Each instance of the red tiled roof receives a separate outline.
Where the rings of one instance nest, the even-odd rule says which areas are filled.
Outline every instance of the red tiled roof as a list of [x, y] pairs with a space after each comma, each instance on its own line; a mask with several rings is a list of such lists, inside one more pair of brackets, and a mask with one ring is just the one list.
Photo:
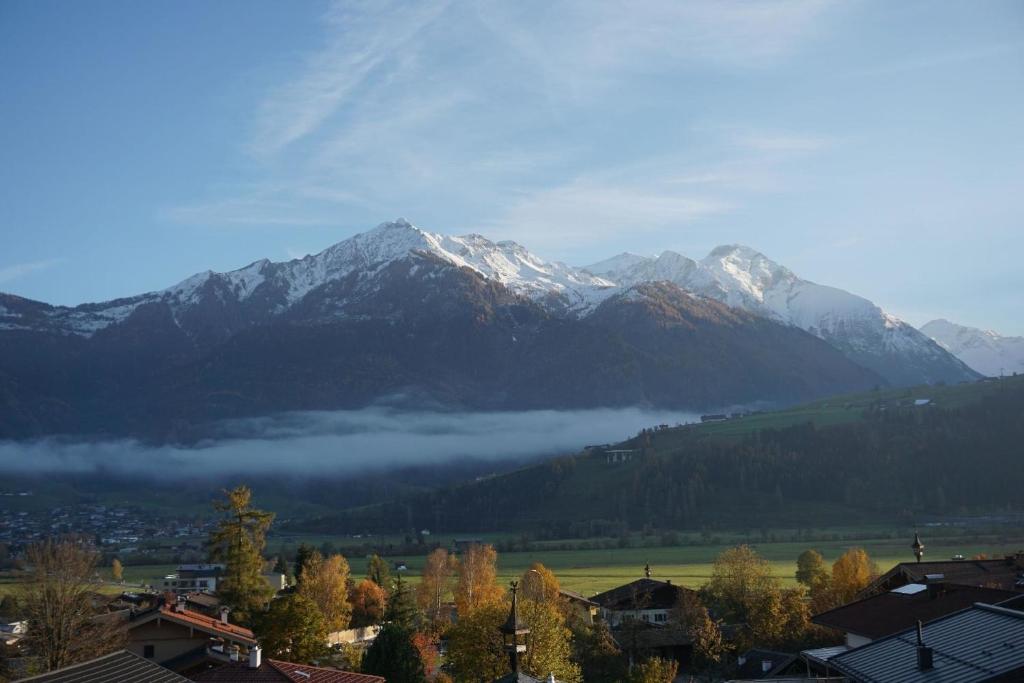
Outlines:
[[159, 610], [152, 613], [149, 618], [143, 618], [135, 623], [139, 624], [148, 622], [155, 616], [181, 625], [193, 627], [211, 635], [222, 637], [232, 641], [250, 645], [256, 645], [255, 636], [251, 630], [234, 624], [224, 624], [217, 618], [187, 609], [179, 612], [173, 606], [163, 605]]
[[208, 670], [196, 676], [193, 680], [205, 683], [385, 683], [385, 679], [377, 676], [343, 671], [268, 659], [258, 668], [251, 668], [244, 662], [231, 663]]

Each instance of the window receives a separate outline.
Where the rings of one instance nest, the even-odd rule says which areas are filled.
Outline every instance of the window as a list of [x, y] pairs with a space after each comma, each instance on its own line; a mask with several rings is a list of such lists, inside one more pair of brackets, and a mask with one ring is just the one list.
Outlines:
[[144, 657], [148, 659], [154, 658], [155, 654], [155, 645], [144, 645]]
[[663, 613], [659, 613], [654, 615], [655, 617], [655, 622], [665, 622], [667, 619], [667, 615]]

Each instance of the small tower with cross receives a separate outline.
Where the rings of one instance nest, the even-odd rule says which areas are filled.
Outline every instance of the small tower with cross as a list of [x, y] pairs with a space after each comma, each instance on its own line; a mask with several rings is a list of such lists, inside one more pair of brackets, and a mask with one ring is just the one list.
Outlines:
[[519, 673], [519, 655], [527, 652], [527, 642], [530, 631], [523, 622], [518, 619], [517, 602], [518, 581], [510, 582], [512, 599], [510, 613], [505, 623], [501, 628], [505, 649], [509, 656], [510, 666], [513, 673]]
[[918, 563], [920, 563], [922, 559], [924, 552], [925, 546], [922, 542], [919, 536], [918, 532], [915, 531], [914, 539], [911, 547]]

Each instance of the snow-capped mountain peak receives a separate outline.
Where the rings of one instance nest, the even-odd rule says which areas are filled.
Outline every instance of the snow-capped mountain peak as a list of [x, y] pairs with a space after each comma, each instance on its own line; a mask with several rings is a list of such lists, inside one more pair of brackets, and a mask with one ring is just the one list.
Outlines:
[[994, 376], [1024, 372], [1024, 337], [1003, 336], [997, 332], [960, 325], [944, 319], [936, 319], [922, 326], [921, 331], [973, 369], [986, 376]]
[[[493, 241], [477, 232], [456, 237], [424, 230], [401, 217], [339, 242], [314, 255], [283, 262], [259, 260], [237, 270], [221, 273], [202, 271], [164, 290], [99, 304], [84, 304], [74, 308], [46, 307], [47, 329], [86, 337], [128, 319], [144, 304], [166, 304], [176, 323], [200, 316], [217, 335], [231, 334], [243, 320], [267, 320], [286, 313], [319, 289], [325, 295], [312, 304], [322, 317], [344, 316], [349, 307], [375, 292], [380, 274], [396, 261], [429, 258], [452, 267], [468, 269], [538, 303], [557, 316], [586, 317], [606, 298], [643, 283], [670, 282], [694, 296], [709, 298], [781, 322], [801, 328], [837, 347], [852, 359], [899, 383], [971, 378], [972, 373], [931, 340], [866, 299], [844, 291], [803, 280], [787, 268], [748, 246], [733, 244], [718, 246], [699, 261], [670, 250], [651, 258], [627, 252], [583, 268], [545, 260], [514, 241]], [[28, 329], [37, 324], [16, 311], [7, 311], [0, 323], [5, 329]]]

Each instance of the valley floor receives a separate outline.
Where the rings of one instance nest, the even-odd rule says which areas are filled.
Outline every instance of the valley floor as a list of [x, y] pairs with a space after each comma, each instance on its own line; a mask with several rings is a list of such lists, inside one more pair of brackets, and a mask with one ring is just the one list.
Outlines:
[[[631, 547], [583, 548], [563, 549], [570, 545], [617, 543], [617, 539], [533, 542], [528, 550], [499, 550], [521, 542], [511, 536], [498, 534], [458, 535], [458, 539], [473, 538], [495, 544], [499, 549], [498, 561], [499, 579], [504, 582], [517, 577], [533, 563], [539, 561], [556, 573], [563, 588], [589, 596], [642, 577], [645, 564], [651, 565], [652, 577], [695, 588], [709, 580], [716, 556], [724, 550], [742, 542], [751, 545], [771, 564], [776, 574], [788, 585], [795, 584], [796, 559], [805, 549], [818, 549], [829, 563], [851, 547], [864, 547], [883, 573], [899, 562], [914, 560], [910, 547], [913, 530], [871, 527], [806, 530], [807, 539], [797, 538], [794, 530], [773, 530], [763, 534], [722, 533], [711, 537], [679, 534], [679, 545], [655, 545], [657, 538], [630, 536]], [[925, 560], [944, 560], [960, 554], [968, 558], [981, 554], [996, 558], [1024, 549], [1024, 527], [1015, 525], [983, 528], [961, 527], [926, 527], [919, 530], [926, 545]], [[365, 576], [367, 559], [356, 547], [369, 541], [384, 544], [400, 540], [392, 537], [360, 538], [322, 535], [314, 536], [275, 536], [270, 539], [267, 555], [272, 556], [284, 547], [291, 553], [303, 541], [318, 546], [326, 543], [347, 556], [353, 577]], [[175, 569], [173, 564], [129, 564], [124, 567], [124, 586], [107, 582], [104, 591], [130, 590], [144, 584], [158, 585], [161, 578]], [[387, 555], [390, 562], [403, 562], [408, 569], [402, 576], [415, 584], [424, 563], [424, 555]], [[21, 583], [18, 574], [0, 574], [0, 594], [17, 592]], [[103, 567], [103, 578], [109, 580], [109, 568]], [[436, 539], [447, 545], [452, 538]]]

